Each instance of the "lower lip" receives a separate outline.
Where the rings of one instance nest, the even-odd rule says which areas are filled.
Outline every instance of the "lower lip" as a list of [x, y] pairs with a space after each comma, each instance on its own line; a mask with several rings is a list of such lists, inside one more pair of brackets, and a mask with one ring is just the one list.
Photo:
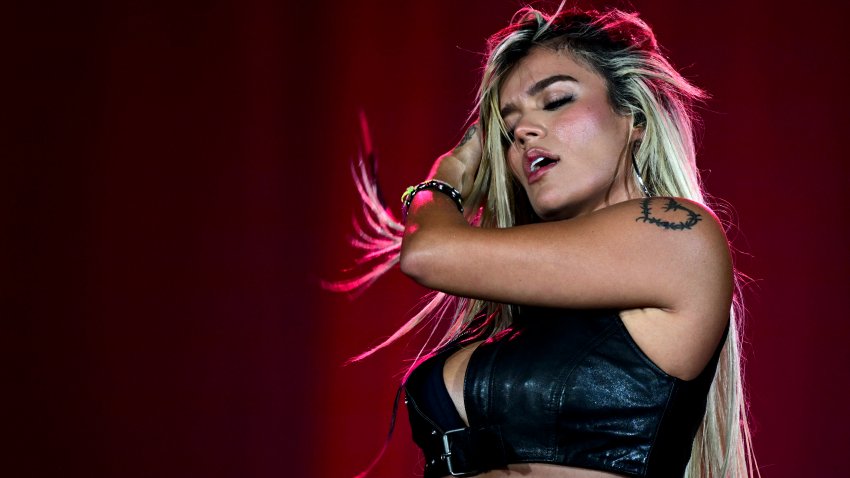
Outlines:
[[557, 161], [552, 163], [538, 169], [533, 172], [530, 172], [527, 179], [529, 185], [530, 185], [537, 181], [547, 172], [551, 169], [559, 164], [559, 161]]

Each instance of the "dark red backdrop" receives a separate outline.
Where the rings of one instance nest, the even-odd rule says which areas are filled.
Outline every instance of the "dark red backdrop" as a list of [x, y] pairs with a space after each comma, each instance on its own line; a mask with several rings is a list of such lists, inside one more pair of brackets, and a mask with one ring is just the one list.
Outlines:
[[[356, 302], [320, 290], [320, 278], [337, 278], [355, 256], [345, 243], [356, 202], [347, 167], [357, 148], [357, 111], [367, 111], [381, 158], [382, 183], [391, 198], [424, 175], [432, 159], [456, 141], [472, 101], [484, 37], [504, 25], [518, 5], [516, 1], [343, 2], [197, 1], [173, 2], [24, 2], [3, 8], [3, 145], [0, 196], [3, 235], [2, 342], [6, 358], [4, 424], [3, 477], [128, 477], [346, 477], [362, 469], [380, 447], [387, 427], [395, 379], [416, 341], [399, 344], [361, 364], [343, 368], [341, 363], [399, 326], [423, 291], [394, 271]], [[766, 2], [690, 2], [657, 0], [635, 2], [684, 73], [715, 96], [705, 111], [701, 163], [709, 190], [736, 206], [740, 268], [758, 280], [749, 292], [748, 369], [757, 450], [765, 477], [836, 476], [845, 470], [850, 325], [846, 313], [850, 187], [847, 152], [848, 64], [845, 15], [822, 0], [791, 10]], [[419, 462], [402, 415], [399, 431], [374, 476], [416, 476]]]

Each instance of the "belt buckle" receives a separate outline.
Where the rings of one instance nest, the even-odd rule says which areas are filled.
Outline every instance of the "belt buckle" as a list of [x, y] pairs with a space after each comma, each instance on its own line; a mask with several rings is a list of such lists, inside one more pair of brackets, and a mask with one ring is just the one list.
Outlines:
[[444, 452], [441, 457], [446, 463], [450, 475], [459, 477], [470, 476], [478, 473], [478, 470], [468, 471], [455, 471], [453, 466], [452, 459], [453, 454], [451, 451], [451, 447], [449, 437], [450, 434], [461, 432], [467, 430], [467, 428], [459, 428], [444, 432], [442, 436], [442, 440]]

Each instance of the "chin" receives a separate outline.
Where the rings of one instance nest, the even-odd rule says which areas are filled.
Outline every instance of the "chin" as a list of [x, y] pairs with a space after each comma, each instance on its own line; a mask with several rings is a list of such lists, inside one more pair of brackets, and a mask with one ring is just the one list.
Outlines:
[[532, 203], [532, 208], [536, 215], [544, 222], [570, 219], [587, 213], [593, 210], [592, 204], [595, 204], [589, 198], [585, 200], [570, 200], [562, 196], [546, 201], [540, 200]]
[[567, 219], [574, 216], [568, 209], [562, 208], [550, 208], [534, 206], [533, 207], [534, 212], [541, 221], [546, 222]]
[[555, 194], [550, 194], [539, 196], [530, 201], [534, 213], [539, 217], [541, 221], [553, 221], [567, 219], [574, 216], [576, 212], [575, 207], [570, 205], [568, 201], [563, 196], [559, 196]]
[[533, 199], [529, 198], [533, 211], [543, 221], [554, 221], [574, 218], [591, 212], [607, 205], [610, 198], [606, 197], [607, 191], [601, 188], [597, 189], [582, 188], [558, 189], [550, 189], [546, 191], [539, 191]]

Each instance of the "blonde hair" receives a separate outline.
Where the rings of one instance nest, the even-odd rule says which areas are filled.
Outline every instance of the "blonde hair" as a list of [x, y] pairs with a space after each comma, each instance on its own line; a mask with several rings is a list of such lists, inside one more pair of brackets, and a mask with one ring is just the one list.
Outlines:
[[[639, 146], [633, 153], [637, 172], [653, 195], [681, 197], [706, 204], [695, 159], [694, 133], [692, 103], [705, 97], [704, 93], [681, 76], [664, 57], [649, 26], [634, 14], [614, 9], [603, 12], [568, 10], [548, 16], [530, 7], [517, 13], [509, 26], [491, 37], [477, 104], [480, 128], [484, 143], [482, 158], [476, 178], [466, 203], [481, 206], [467, 211], [467, 221], [480, 227], [503, 228], [535, 221], [524, 194], [508, 170], [505, 155], [507, 132], [499, 111], [499, 92], [502, 81], [515, 65], [533, 48], [547, 48], [566, 53], [597, 72], [606, 80], [610, 102], [617, 112], [633, 117], [633, 126], [645, 129]], [[740, 352], [742, 307], [740, 302], [739, 281], [736, 274], [735, 296], [730, 314], [729, 332], [708, 397], [706, 415], [695, 439], [685, 477], [749, 477], [758, 473], [752, 453], [744, 391], [742, 386]], [[354, 245], [366, 251], [362, 259], [370, 270], [354, 279], [329, 285], [337, 291], [359, 292], [397, 263], [403, 227], [380, 200], [372, 169], [366, 161], [361, 161], [353, 172], [364, 206], [366, 226], [358, 226]], [[450, 320], [449, 328], [434, 349], [442, 347], [463, 333], [484, 338], [511, 326], [513, 312], [511, 306], [435, 292], [418, 313], [386, 340], [351, 360], [361, 360], [423, 324], [445, 318]]]

